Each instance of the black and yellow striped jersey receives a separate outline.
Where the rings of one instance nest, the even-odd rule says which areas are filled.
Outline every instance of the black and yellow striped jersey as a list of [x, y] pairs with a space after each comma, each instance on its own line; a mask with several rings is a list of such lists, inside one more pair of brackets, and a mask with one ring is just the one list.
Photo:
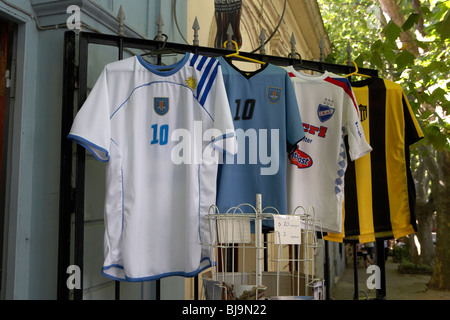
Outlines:
[[343, 218], [343, 228], [341, 233], [329, 233], [324, 239], [338, 242], [351, 241], [355, 240], [361, 243], [371, 242], [378, 238], [398, 238], [417, 232], [416, 220], [414, 211], [415, 201], [415, 189], [410, 168], [409, 146], [423, 138], [423, 133], [401, 86], [389, 80], [378, 78], [369, 78], [351, 84], [360, 110], [360, 117], [366, 138], [373, 149], [371, 153], [349, 164], [345, 178], [345, 194]]

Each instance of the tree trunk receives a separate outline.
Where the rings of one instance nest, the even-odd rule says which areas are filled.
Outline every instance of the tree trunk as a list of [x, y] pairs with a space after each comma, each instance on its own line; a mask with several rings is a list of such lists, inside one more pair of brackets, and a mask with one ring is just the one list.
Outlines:
[[[401, 12], [396, 0], [379, 0], [382, 10], [387, 13], [394, 23], [400, 27], [403, 25], [406, 20], [404, 16]], [[410, 30], [400, 33], [400, 39], [404, 47], [408, 49], [408, 51], [416, 57], [419, 55], [418, 47], [416, 46], [414, 36]]]
[[428, 286], [433, 289], [442, 290], [450, 290], [450, 236], [449, 238], [450, 230], [450, 152], [446, 150], [443, 150], [438, 152], [437, 156], [438, 164], [440, 168], [439, 185], [439, 195], [436, 199], [437, 203], [437, 214], [436, 243], [435, 264], [434, 271]]
[[[414, 176], [416, 183], [416, 206], [415, 210], [418, 223], [418, 231], [417, 235], [419, 240], [421, 254], [413, 256], [417, 264], [423, 264], [433, 266], [435, 258], [435, 250], [432, 235], [433, 214], [436, 210], [434, 195], [439, 191], [438, 187], [439, 179], [438, 169], [435, 162], [436, 153], [429, 150], [427, 146], [423, 145], [419, 145], [418, 148], [420, 154], [415, 162], [419, 163], [417, 167], [414, 171]], [[431, 182], [431, 193], [430, 190], [430, 180]]]
[[431, 232], [432, 228], [433, 220], [433, 210], [428, 201], [427, 203], [420, 204], [418, 203], [416, 207], [416, 214], [418, 222], [418, 230], [417, 234], [420, 245], [420, 254], [417, 263], [426, 265], [433, 266], [435, 261], [435, 250]]

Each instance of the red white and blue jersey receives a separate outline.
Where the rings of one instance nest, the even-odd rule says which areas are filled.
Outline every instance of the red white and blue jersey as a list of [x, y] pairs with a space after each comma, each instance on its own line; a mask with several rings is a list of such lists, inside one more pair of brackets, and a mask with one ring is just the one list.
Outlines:
[[202, 236], [209, 240], [208, 230], [203, 229], [204, 219], [211, 205], [215, 204], [218, 157], [225, 145], [227, 152], [235, 153], [234, 128], [220, 66], [217, 59], [186, 53], [183, 59], [173, 65], [164, 67], [152, 65], [139, 56], [108, 64], [104, 69], [74, 121], [68, 138], [84, 146], [99, 160], [107, 163], [105, 207], [104, 275], [117, 280], [135, 281], [154, 280], [168, 276], [193, 276], [211, 265], [210, 246], [202, 246]]
[[344, 139], [348, 139], [350, 160], [355, 160], [369, 153], [372, 149], [366, 140], [360, 121], [358, 107], [352, 90], [349, 81], [345, 78], [326, 72], [319, 76], [311, 76], [297, 71], [290, 66], [285, 68], [290, 75], [296, 94], [305, 134], [305, 138], [297, 144], [297, 150], [290, 155], [287, 173], [288, 206], [290, 213], [300, 206], [309, 211], [321, 226], [324, 232], [340, 232], [342, 224], [342, 206], [344, 198], [344, 178], [348, 159]]

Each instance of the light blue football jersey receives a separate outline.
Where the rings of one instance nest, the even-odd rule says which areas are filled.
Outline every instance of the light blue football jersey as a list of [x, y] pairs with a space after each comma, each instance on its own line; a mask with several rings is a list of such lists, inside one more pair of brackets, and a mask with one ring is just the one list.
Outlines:
[[[286, 170], [287, 156], [290, 151], [295, 150], [296, 143], [304, 138], [304, 132], [294, 89], [288, 74], [283, 68], [270, 64], [264, 64], [259, 70], [252, 72], [244, 72], [222, 57], [218, 58], [222, 67], [225, 86], [233, 119], [238, 146], [238, 152], [233, 156], [227, 156], [219, 167], [216, 205], [221, 213], [234, 212], [233, 208], [242, 204], [248, 204], [255, 206], [257, 193], [262, 195], [262, 208], [273, 207], [277, 209], [280, 214], [287, 214], [286, 177]], [[273, 225], [273, 220], [263, 220], [263, 227], [271, 229]]]

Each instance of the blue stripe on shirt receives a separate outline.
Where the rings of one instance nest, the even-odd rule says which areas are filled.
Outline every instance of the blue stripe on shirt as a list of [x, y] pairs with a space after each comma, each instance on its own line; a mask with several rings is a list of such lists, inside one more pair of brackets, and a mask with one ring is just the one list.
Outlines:
[[212, 73], [206, 86], [202, 96], [199, 102], [203, 107], [203, 105], [205, 102], [214, 81], [216, 77], [218, 68], [218, 64], [217, 63]]
[[[201, 92], [210, 72], [210, 70], [216, 61], [215, 59], [210, 59], [207, 65], [203, 71], [202, 77], [201, 78], [198, 84], [197, 91], [197, 98], [199, 101], [202, 100], [206, 100], [206, 96], [204, 99], [202, 98], [203, 96], [206, 91], [206, 89], [204, 93], [202, 93], [202, 97], [200, 95]], [[215, 75], [214, 73], [214, 77], [215, 79]]]

